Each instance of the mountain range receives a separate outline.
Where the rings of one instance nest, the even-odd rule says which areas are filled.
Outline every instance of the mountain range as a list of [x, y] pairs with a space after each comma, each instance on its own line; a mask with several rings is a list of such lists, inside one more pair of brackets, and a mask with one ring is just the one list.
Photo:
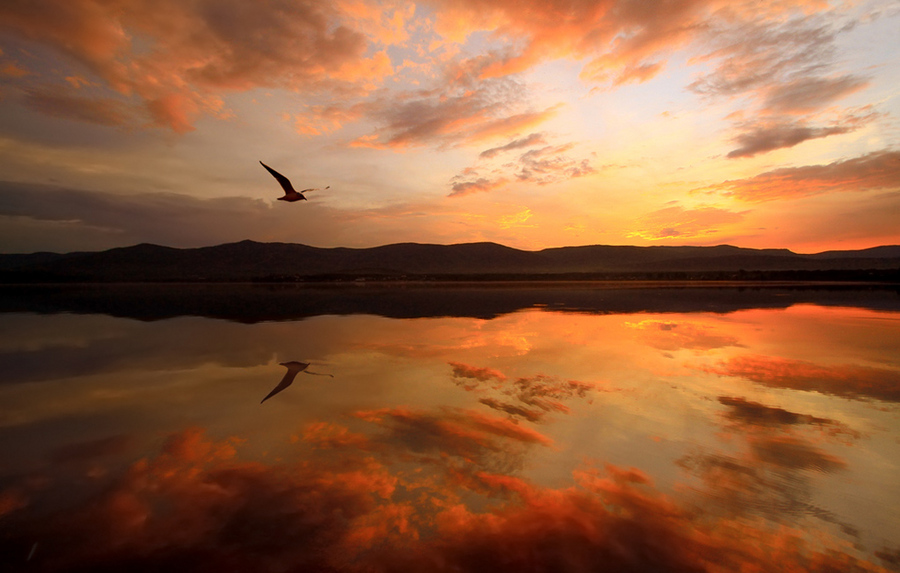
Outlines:
[[706, 247], [676, 246], [579, 246], [527, 251], [487, 242], [446, 245], [403, 243], [370, 248], [321, 248], [298, 244], [245, 241], [209, 247], [182, 249], [146, 244], [95, 252], [12, 254], [0, 254], [0, 282], [185, 282], [385, 280], [588, 279], [826, 279], [897, 280], [900, 270], [900, 245], [855, 250], [829, 251], [813, 254], [798, 254], [786, 249], [750, 249], [725, 245]]

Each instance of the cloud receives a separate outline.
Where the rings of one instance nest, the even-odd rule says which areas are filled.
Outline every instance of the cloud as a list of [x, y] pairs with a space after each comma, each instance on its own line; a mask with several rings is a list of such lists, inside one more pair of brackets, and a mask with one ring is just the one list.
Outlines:
[[[587, 159], [573, 159], [566, 153], [575, 148], [575, 142], [557, 145], [544, 145], [524, 152], [513, 161], [506, 162], [501, 166], [492, 168], [490, 177], [480, 176], [480, 171], [486, 168], [484, 162], [472, 167], [468, 167], [451, 179], [452, 190], [448, 197], [461, 196], [476, 192], [492, 190], [503, 186], [514, 180], [520, 183], [530, 183], [541, 185], [557, 183], [592, 174], [596, 171]], [[515, 139], [504, 145], [488, 149], [479, 155], [479, 159], [488, 160], [503, 152], [538, 145], [545, 143], [543, 134], [534, 133], [524, 138]]]
[[735, 141], [741, 146], [727, 153], [728, 158], [752, 157], [758, 154], [778, 149], [789, 148], [808, 140], [822, 138], [833, 135], [850, 133], [860, 126], [809, 127], [792, 123], [781, 124], [775, 123], [757, 125], [735, 137]]
[[456, 197], [463, 196], [478, 192], [486, 192], [504, 186], [509, 180], [502, 178], [492, 180], [482, 177], [472, 180], [467, 180], [457, 181], [452, 184], [452, 190], [448, 197]]
[[900, 372], [894, 370], [849, 364], [841, 364], [824, 366], [804, 361], [755, 355], [734, 357], [717, 365], [701, 368], [705, 371], [722, 376], [742, 377], [768, 387], [817, 392], [852, 399], [873, 399], [891, 402], [900, 402]]
[[[803, 102], [810, 86], [830, 84], [823, 94], [812, 97], [820, 105], [829, 102], [858, 88], [863, 79], [850, 75], [837, 78], [819, 77], [835, 60], [835, 42], [841, 29], [830, 19], [820, 14], [808, 14], [785, 18], [776, 10], [768, 15], [760, 10], [750, 16], [727, 9], [721, 12], [721, 17], [710, 20], [703, 29], [704, 40], [709, 46], [709, 51], [692, 59], [694, 64], [712, 62], [713, 70], [701, 75], [688, 88], [705, 96], [730, 97], [747, 94], [758, 100], [769, 101], [784, 110], [797, 110], [796, 102]], [[809, 106], [799, 105], [800, 109], [806, 110]]]
[[900, 151], [883, 150], [854, 158], [836, 161], [829, 164], [782, 168], [762, 173], [751, 178], [726, 181], [703, 189], [718, 192], [723, 195], [750, 202], [760, 202], [781, 199], [788, 199], [833, 192], [865, 191], [880, 189], [900, 189]]
[[750, 122], [738, 122], [734, 129], [739, 132], [734, 139], [740, 146], [727, 154], [729, 158], [749, 157], [774, 150], [792, 147], [807, 140], [849, 133], [875, 118], [873, 114], [859, 118], [843, 112], [830, 126], [813, 126], [816, 116], [839, 100], [868, 86], [869, 79], [860, 75], [836, 73], [836, 42], [839, 34], [849, 28], [840, 26], [841, 16], [837, 10], [826, 13], [808, 14], [779, 19], [770, 15], [750, 18], [736, 16], [713, 19], [705, 33], [712, 50], [693, 59], [693, 63], [711, 62], [714, 70], [702, 75], [688, 87], [695, 92], [711, 98], [745, 98], [756, 105], [750, 105], [749, 114], [761, 118]]
[[674, 205], [649, 213], [634, 223], [637, 229], [628, 233], [628, 237], [637, 237], [648, 240], [655, 240], [671, 238], [677, 238], [685, 240], [706, 237], [717, 234], [721, 226], [737, 223], [743, 220], [748, 211], [737, 212], [716, 207], [698, 207], [690, 210], [678, 205]]
[[664, 4], [648, 10], [634, 2], [576, 2], [527, 0], [523, 2], [501, 1], [488, 6], [473, 0], [465, 0], [460, 2], [438, 1], [431, 2], [437, 9], [435, 28], [438, 33], [451, 40], [458, 41], [479, 30], [489, 30], [493, 36], [507, 39], [514, 48], [493, 54], [491, 62], [482, 69], [483, 77], [496, 77], [521, 72], [544, 60], [564, 58], [579, 59], [592, 58], [582, 71], [582, 78], [592, 81], [608, 81], [619, 84], [650, 79], [662, 69], [662, 55], [689, 42], [697, 33], [716, 2], [681, 0]]
[[525, 147], [528, 147], [545, 143], [543, 133], [532, 133], [526, 137], [514, 140], [504, 145], [487, 149], [479, 154], [479, 158], [492, 158], [501, 153], [508, 151]]
[[559, 103], [540, 110], [528, 109], [524, 100], [524, 86], [510, 78], [496, 78], [480, 80], [472, 75], [472, 71], [456, 72], [452, 66], [445, 73], [444, 84], [436, 89], [385, 95], [365, 101], [361, 107], [369, 118], [379, 125], [375, 132], [362, 136], [351, 142], [351, 146], [385, 149], [403, 149], [425, 145], [448, 146], [477, 143], [501, 137], [506, 137], [534, 127], [555, 116], [561, 107]]
[[593, 173], [594, 169], [589, 163], [587, 159], [583, 159], [579, 162], [568, 157], [564, 153], [574, 148], [573, 143], [555, 146], [547, 146], [537, 149], [530, 150], [521, 155], [519, 159], [519, 170], [516, 176], [519, 181], [536, 183], [540, 185], [544, 185], [587, 175]]
[[845, 96], [865, 88], [870, 84], [866, 79], [850, 75], [835, 78], [805, 77], [780, 85], [774, 86], [766, 93], [762, 111], [770, 113], [806, 113], [816, 111]]
[[[4, 4], [0, 11], [3, 31], [24, 41], [45, 44], [97, 76], [107, 88], [123, 96], [137, 98], [156, 125], [181, 132], [192, 129], [194, 120], [202, 113], [216, 114], [222, 111], [221, 93], [264, 87], [312, 91], [343, 89], [368, 89], [393, 71], [385, 53], [367, 54], [369, 43], [364, 32], [344, 25], [341, 11], [331, 5], [305, 0], [286, 2], [271, 0], [251, 5], [239, 1], [153, 2], [142, 0], [120, 4], [87, 0], [74, 0], [62, 6], [50, 0]], [[57, 102], [63, 110], [71, 108], [71, 102]], [[40, 111], [51, 109], [46, 100]]]

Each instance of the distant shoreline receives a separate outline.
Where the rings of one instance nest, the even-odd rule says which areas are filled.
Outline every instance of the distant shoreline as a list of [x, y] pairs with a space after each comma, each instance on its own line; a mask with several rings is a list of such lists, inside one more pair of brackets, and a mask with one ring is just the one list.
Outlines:
[[0, 288], [35, 287], [173, 287], [179, 286], [242, 287], [250, 286], [265, 287], [329, 288], [336, 287], [356, 288], [377, 287], [396, 288], [417, 287], [492, 287], [497, 288], [569, 286], [601, 288], [635, 288], [710, 287], [727, 288], [760, 287], [782, 288], [791, 287], [867, 287], [876, 286], [887, 287], [900, 286], [900, 280], [789, 280], [767, 279], [745, 280], [691, 279], [488, 279], [430, 279], [376, 280], [312, 280], [290, 281], [120, 281], [66, 281], [0, 282]]
[[568, 282], [572, 283], [611, 282], [622, 284], [679, 282], [722, 283], [900, 283], [900, 244], [856, 251], [825, 252], [813, 255], [798, 255], [786, 250], [754, 250], [723, 245], [712, 247], [641, 247], [593, 246], [524, 251], [489, 242], [454, 245], [398, 244], [366, 249], [324, 249], [295, 244], [245, 242], [193, 249], [177, 249], [147, 244], [92, 253], [0, 255], [0, 284], [173, 283], [242, 283], [281, 284], [372, 283], [383, 284]]

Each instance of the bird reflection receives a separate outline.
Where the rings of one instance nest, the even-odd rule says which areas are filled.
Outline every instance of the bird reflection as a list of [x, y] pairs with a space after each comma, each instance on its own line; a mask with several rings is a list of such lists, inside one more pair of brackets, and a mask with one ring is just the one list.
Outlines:
[[294, 361], [290, 361], [279, 364], [286, 367], [287, 371], [279, 383], [260, 403], [261, 404], [273, 396], [279, 393], [291, 385], [299, 371], [306, 374], [332, 377], [334, 375], [312, 372], [306, 370], [310, 365], [309, 363]]
[[[303, 194], [310, 191], [317, 191], [317, 188], [304, 189], [303, 191], [297, 192], [293, 187], [289, 179], [280, 173], [260, 161], [260, 164], [279, 182], [285, 193], [284, 197], [277, 198], [280, 200], [291, 202], [302, 200], [307, 200]], [[331, 186], [327, 186], [323, 189], [329, 189]]]

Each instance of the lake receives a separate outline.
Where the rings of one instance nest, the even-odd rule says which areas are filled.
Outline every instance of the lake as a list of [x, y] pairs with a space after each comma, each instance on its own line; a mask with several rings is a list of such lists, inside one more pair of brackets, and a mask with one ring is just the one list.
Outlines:
[[900, 295], [896, 287], [724, 287], [575, 284], [434, 286], [150, 286], [10, 287], [0, 291], [0, 559], [16, 571], [881, 571], [900, 569]]

